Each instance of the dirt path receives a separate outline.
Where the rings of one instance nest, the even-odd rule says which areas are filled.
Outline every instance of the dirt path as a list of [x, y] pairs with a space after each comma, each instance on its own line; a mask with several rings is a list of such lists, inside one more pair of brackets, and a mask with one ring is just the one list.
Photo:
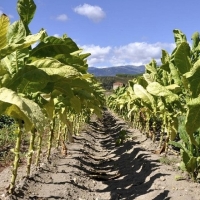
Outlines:
[[51, 200], [56, 199], [79, 200], [115, 200], [119, 199], [130, 200], [136, 199], [137, 200], [162, 200], [166, 199], [179, 200], [200, 200], [199, 184], [190, 182], [183, 180], [176, 181], [174, 176], [185, 176], [178, 171], [176, 166], [163, 165], [159, 162], [160, 156], [151, 152], [155, 149], [154, 145], [150, 140], [146, 140], [144, 136], [136, 130], [128, 129], [129, 140], [121, 146], [116, 147], [115, 142], [120, 130], [129, 128], [124, 122], [106, 111], [102, 121], [94, 119], [91, 122], [79, 136], [75, 138], [75, 142], [71, 144], [67, 144], [67, 156], [62, 155], [59, 151], [54, 150], [50, 163], [43, 162], [39, 169], [34, 171], [30, 179], [22, 179], [25, 169], [21, 166], [18, 178], [18, 187], [15, 196], [8, 197], [4, 197], [5, 189], [10, 178], [10, 168], [5, 169], [0, 175], [0, 199], [30, 199]]

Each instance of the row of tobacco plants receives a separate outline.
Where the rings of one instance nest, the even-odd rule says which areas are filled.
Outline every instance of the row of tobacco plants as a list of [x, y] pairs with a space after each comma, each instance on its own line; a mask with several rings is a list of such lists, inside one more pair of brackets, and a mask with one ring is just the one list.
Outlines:
[[[200, 173], [200, 131], [198, 130], [200, 126], [200, 43], [199, 33], [195, 32], [192, 36], [192, 47], [188, 43], [186, 37], [180, 30], [173, 30], [176, 47], [170, 55], [166, 50], [162, 50], [161, 64], [159, 66], [154, 59], [145, 66], [145, 73], [141, 76], [129, 81], [128, 85], [117, 89], [112, 95], [108, 97], [107, 103], [109, 107], [129, 121], [130, 121], [135, 128], [139, 128], [141, 132], [146, 134], [155, 140], [155, 134], [159, 134], [160, 141], [159, 144], [160, 148], [165, 147], [165, 151], [168, 152], [168, 144], [171, 144], [179, 148], [182, 160], [180, 164], [180, 168], [189, 172], [194, 180], [198, 180]], [[180, 138], [178, 142], [176, 138]]]
[[[33, 0], [18, 0], [17, 5], [17, 9], [20, 19], [11, 24], [6, 14], [2, 14], [0, 18], [0, 115], [4, 114], [14, 119], [16, 124], [16, 131], [12, 134], [16, 134], [16, 144], [14, 149], [12, 150], [15, 155], [13, 164], [11, 181], [8, 191], [11, 194], [14, 190], [17, 173], [20, 157], [20, 144], [23, 135], [30, 135], [30, 140], [29, 149], [27, 153], [27, 166], [26, 175], [30, 175], [33, 154], [36, 155], [35, 164], [39, 165], [43, 135], [45, 127], [49, 126], [49, 131], [47, 151], [47, 160], [50, 156], [53, 138], [56, 138], [56, 146], [66, 141], [73, 142], [73, 134], [77, 134], [81, 123], [87, 121], [92, 113], [101, 115], [101, 107], [103, 106], [104, 98], [103, 91], [100, 85], [93, 76], [87, 72], [88, 67], [86, 58], [91, 54], [83, 54], [81, 50], [72, 39], [65, 35], [59, 38], [48, 35], [45, 30], [41, 29], [38, 33], [32, 34], [29, 28], [29, 24], [33, 18], [36, 10], [36, 6]], [[56, 121], [59, 121], [59, 132], [55, 135], [55, 127]]]

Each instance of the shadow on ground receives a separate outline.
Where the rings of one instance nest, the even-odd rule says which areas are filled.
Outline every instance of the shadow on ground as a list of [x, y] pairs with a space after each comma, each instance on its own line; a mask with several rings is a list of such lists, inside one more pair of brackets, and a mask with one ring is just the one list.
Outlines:
[[[154, 170], [160, 167], [160, 163], [156, 160], [149, 160], [149, 153], [143, 149], [139, 147], [139, 143], [135, 141], [127, 141], [122, 145], [116, 148], [115, 141], [119, 132], [124, 128], [125, 124], [116, 120], [109, 112], [106, 112], [102, 121], [91, 122], [90, 127], [85, 133], [96, 140], [100, 140], [101, 147], [109, 152], [112, 156], [112, 158], [107, 160], [95, 147], [95, 144], [90, 144], [90, 139], [84, 138], [90, 151], [86, 151], [86, 154], [95, 153], [95, 155], [102, 156], [102, 159], [98, 162], [94, 159], [85, 159], [85, 157], [77, 157], [76, 159], [81, 162], [81, 166], [72, 166], [78, 168], [88, 174], [91, 174], [91, 169], [88, 169], [88, 166], [94, 169], [102, 169], [105, 171], [107, 170], [109, 175], [111, 170], [116, 171], [120, 174], [118, 178], [111, 178], [107, 180], [101, 180], [101, 176], [97, 177], [96, 180], [101, 181], [108, 186], [102, 190], [96, 190], [100, 193], [111, 192], [111, 199], [134, 199], [140, 196], [151, 192], [152, 191], [151, 187], [155, 180], [168, 175], [163, 173], [157, 173], [152, 176], [150, 176]], [[155, 199], [167, 199], [169, 191], [164, 189]], [[107, 139], [100, 139], [104, 136]]]

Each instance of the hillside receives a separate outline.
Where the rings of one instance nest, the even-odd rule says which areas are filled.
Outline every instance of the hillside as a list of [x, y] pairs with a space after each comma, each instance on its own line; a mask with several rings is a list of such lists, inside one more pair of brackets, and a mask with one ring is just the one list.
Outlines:
[[143, 65], [141, 66], [125, 65], [127, 66], [123, 66], [111, 67], [103, 68], [89, 67], [88, 72], [92, 74], [94, 74], [94, 76], [116, 76], [116, 74], [130, 74], [134, 75], [135, 74], [139, 74], [144, 73], [145, 69], [145, 67]]

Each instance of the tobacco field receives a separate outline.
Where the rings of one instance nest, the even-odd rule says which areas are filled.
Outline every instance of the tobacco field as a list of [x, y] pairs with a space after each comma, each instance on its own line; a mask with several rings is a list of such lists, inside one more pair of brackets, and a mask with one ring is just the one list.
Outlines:
[[46, 30], [42, 28], [38, 33], [32, 34], [29, 26], [35, 14], [36, 6], [33, 0], [17, 0], [17, 9], [20, 19], [12, 23], [6, 14], [0, 15], [0, 116], [5, 122], [0, 123], [1, 130], [0, 135], [0, 199], [113, 199], [199, 199], [200, 163], [200, 41], [200, 34], [196, 31], [192, 36], [192, 45], [188, 42], [185, 34], [181, 30], [173, 29], [175, 48], [171, 54], [162, 49], [161, 64], [157, 64], [155, 60], [145, 65], [145, 73], [130, 80], [126, 86], [118, 87], [111, 95], [107, 96], [102, 86], [92, 74], [88, 73], [87, 59], [90, 53], [84, 53], [72, 39], [65, 34], [61, 37], [49, 36]]

